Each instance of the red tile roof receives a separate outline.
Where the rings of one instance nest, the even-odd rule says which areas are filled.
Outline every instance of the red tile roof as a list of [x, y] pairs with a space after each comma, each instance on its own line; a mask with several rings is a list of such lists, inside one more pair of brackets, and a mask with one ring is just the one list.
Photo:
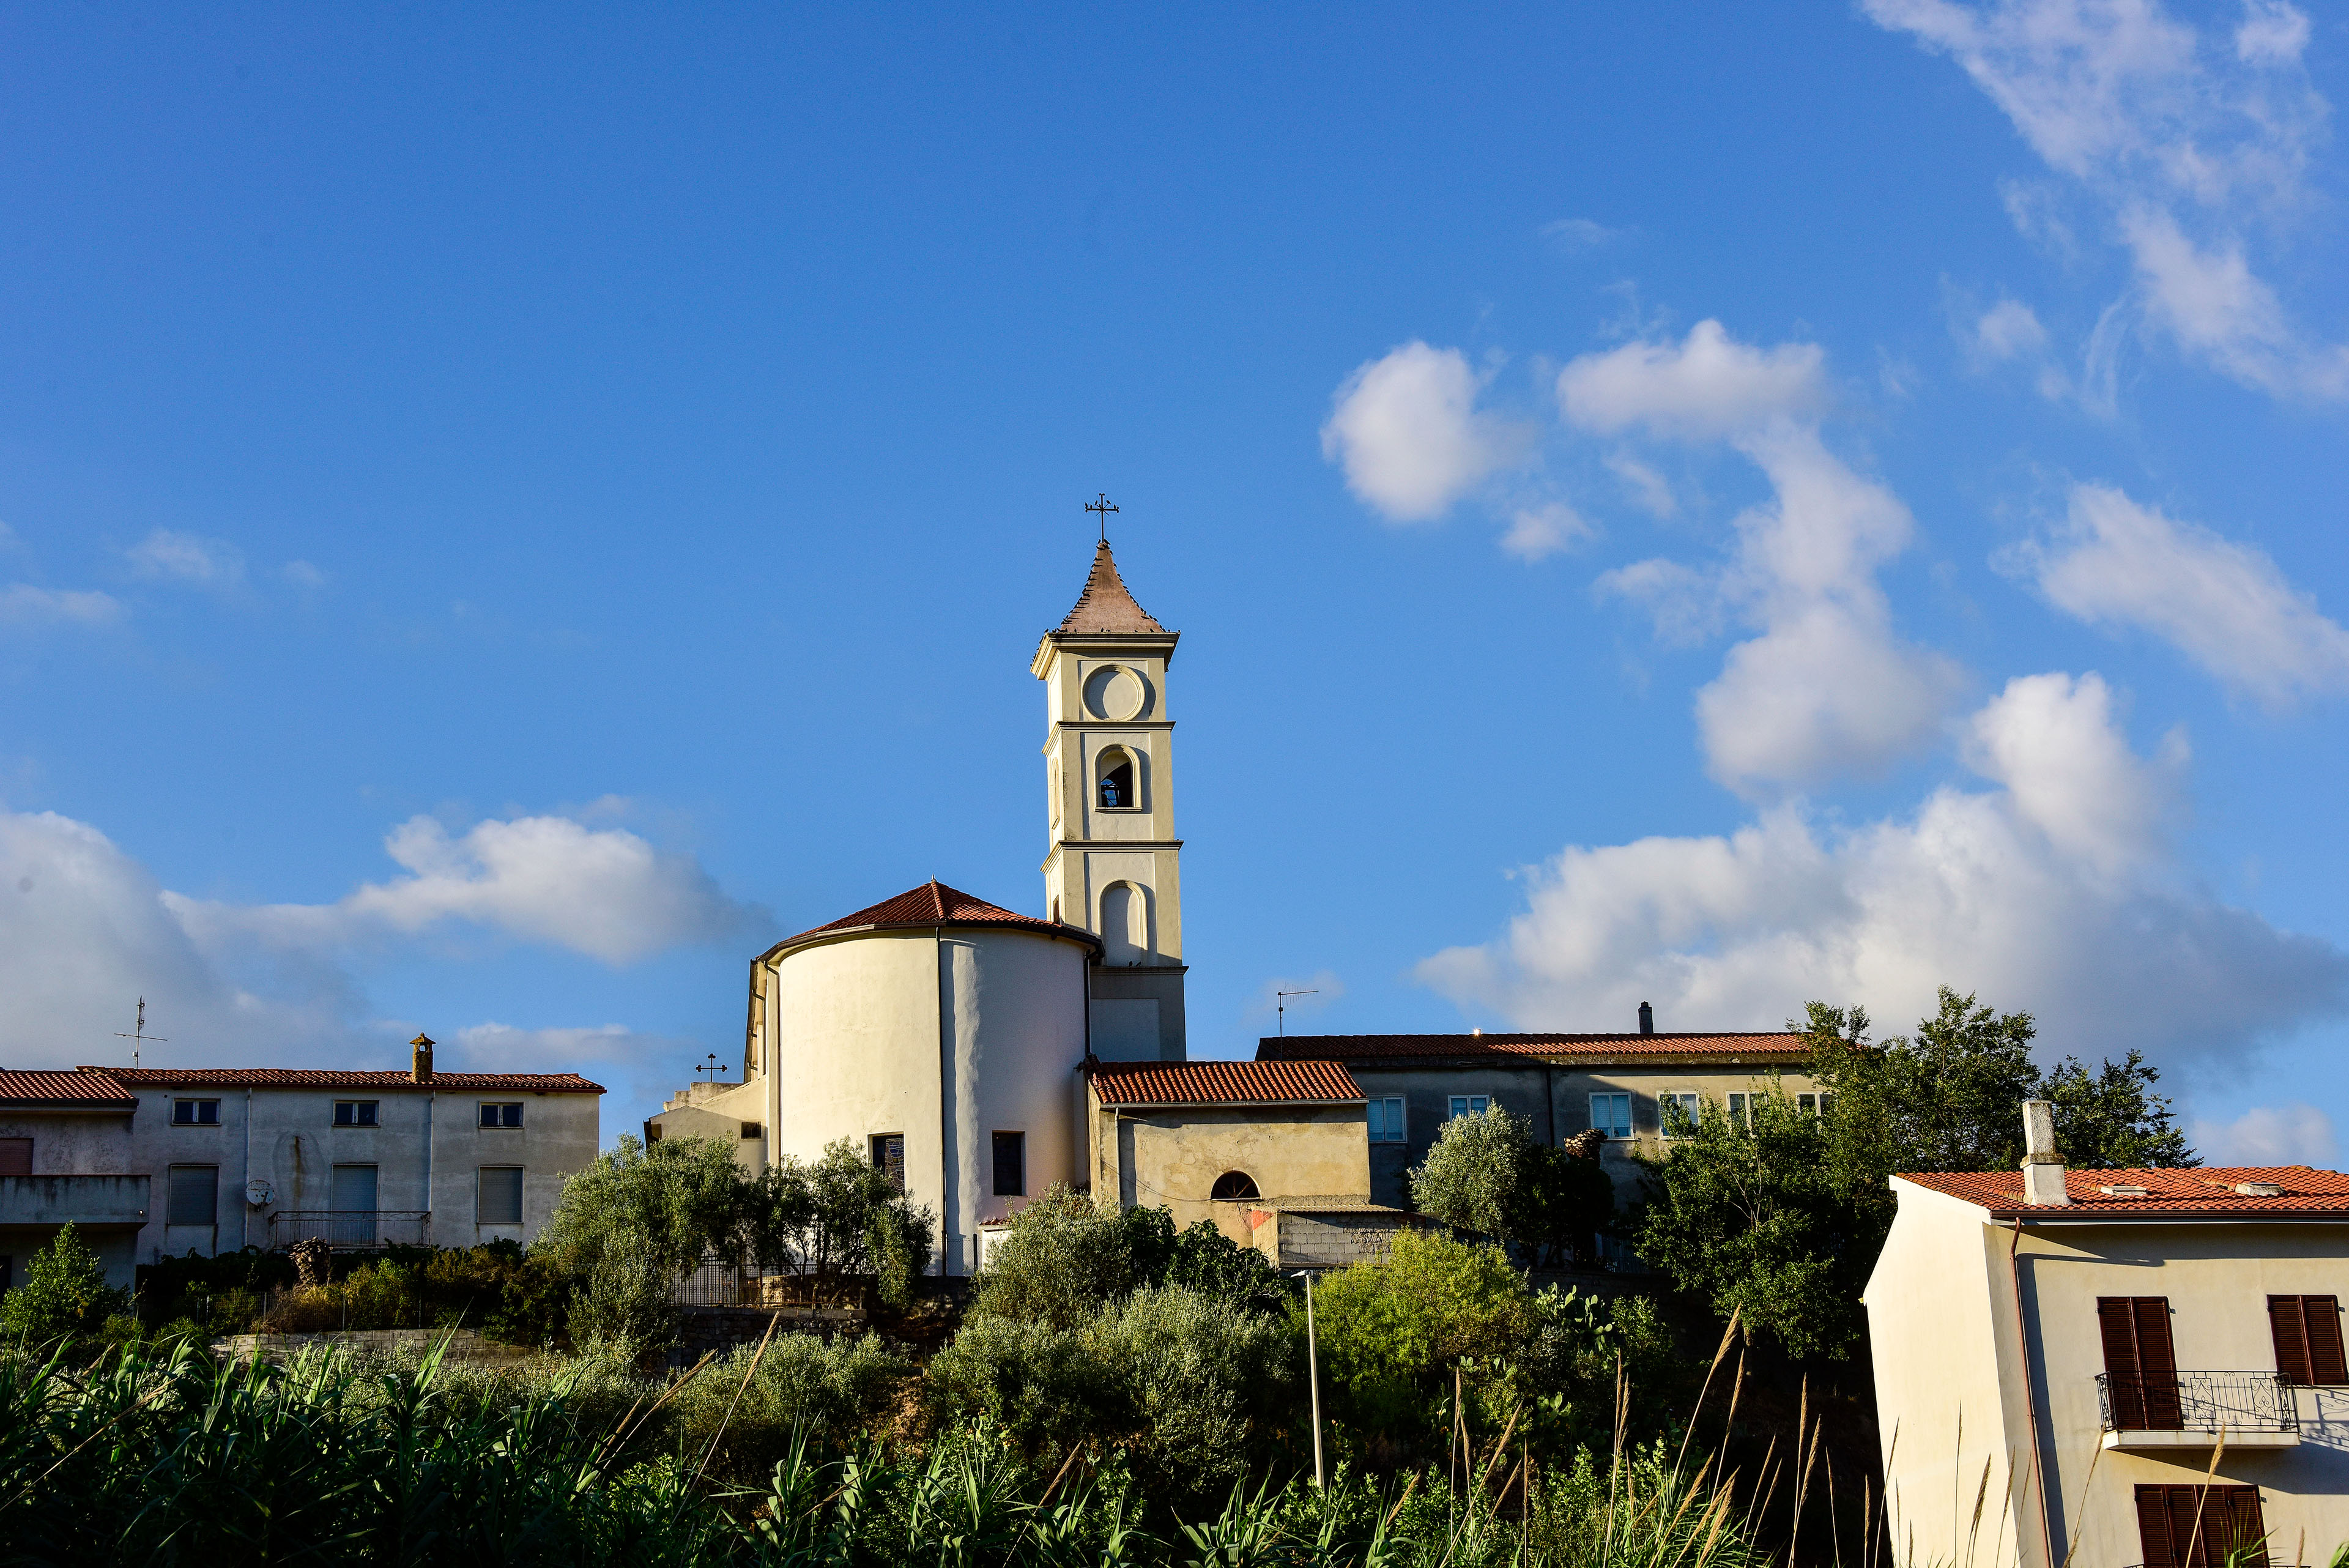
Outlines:
[[85, 1068], [75, 1071], [0, 1071], [0, 1105], [21, 1108], [86, 1109], [107, 1111], [128, 1111], [135, 1109], [137, 1101], [117, 1079], [102, 1070]]
[[[1978, 1205], [1998, 1217], [2050, 1220], [2240, 1214], [2247, 1217], [2307, 1215], [2349, 1219], [2349, 1175], [2302, 1166], [2138, 1169], [2066, 1169], [2064, 1178], [2071, 1206], [2025, 1205], [2023, 1200], [2023, 1179], [2019, 1170], [1980, 1173], [1900, 1173], [1897, 1179]], [[2271, 1183], [2282, 1189], [2279, 1196], [2255, 1196], [2236, 1192], [2238, 1183]], [[2144, 1187], [2146, 1197], [2116, 1196], [2101, 1190], [2106, 1187]]]
[[942, 925], [976, 925], [1017, 928], [1096, 943], [1099, 939], [1082, 929], [1031, 917], [999, 907], [933, 880], [881, 902], [781, 940], [769, 950], [768, 957], [822, 936], [855, 930], [923, 928]]
[[1366, 1096], [1342, 1064], [1328, 1062], [1288, 1063], [1200, 1061], [1185, 1063], [1118, 1063], [1099, 1064], [1091, 1071], [1094, 1092], [1103, 1106], [1360, 1103]]
[[604, 1094], [605, 1088], [575, 1074], [543, 1075], [436, 1072], [429, 1085], [418, 1085], [408, 1072], [252, 1068], [132, 1069], [81, 1067], [79, 1073], [105, 1075], [129, 1087], [164, 1089], [225, 1088], [325, 1088], [388, 1090], [429, 1088], [457, 1091], [492, 1091], [549, 1094]]
[[1132, 635], [1174, 636], [1137, 604], [1119, 576], [1110, 546], [1104, 542], [1099, 544], [1089, 577], [1074, 606], [1057, 628], [1047, 636]]
[[1511, 1058], [1590, 1063], [1715, 1060], [1737, 1064], [1797, 1064], [1808, 1059], [1809, 1052], [1799, 1034], [1778, 1033], [1537, 1033], [1399, 1034], [1297, 1036], [1260, 1039], [1258, 1061], [1343, 1061], [1368, 1064], [1411, 1059]]

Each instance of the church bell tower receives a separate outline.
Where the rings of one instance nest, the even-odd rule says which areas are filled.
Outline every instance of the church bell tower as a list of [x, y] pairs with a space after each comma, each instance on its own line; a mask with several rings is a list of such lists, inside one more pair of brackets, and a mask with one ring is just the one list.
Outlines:
[[1043, 863], [1048, 918], [1087, 929], [1102, 938], [1102, 953], [1091, 969], [1088, 1037], [1092, 1053], [1103, 1060], [1184, 1060], [1186, 1055], [1178, 857], [1182, 842], [1174, 836], [1167, 672], [1179, 635], [1164, 628], [1137, 604], [1123, 582], [1104, 536], [1077, 603], [1059, 627], [1044, 635], [1030, 669], [1048, 688], [1048, 851]]

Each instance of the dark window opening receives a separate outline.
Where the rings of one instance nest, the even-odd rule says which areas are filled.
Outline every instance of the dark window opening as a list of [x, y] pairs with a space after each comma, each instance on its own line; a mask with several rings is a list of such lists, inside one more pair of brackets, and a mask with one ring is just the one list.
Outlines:
[[176, 1166], [170, 1168], [166, 1222], [171, 1225], [211, 1226], [216, 1223], [217, 1199], [217, 1168], [211, 1166]]
[[2345, 1360], [2338, 1300], [2335, 1296], [2271, 1296], [2267, 1298], [2278, 1373], [2282, 1379], [2294, 1384], [2335, 1385], [2349, 1383], [2349, 1360]]
[[900, 1191], [904, 1190], [905, 1161], [904, 1138], [902, 1135], [874, 1135], [871, 1139], [872, 1162], [875, 1168], [884, 1172], [892, 1186]]
[[2178, 1430], [2182, 1428], [2182, 1409], [2166, 1297], [2098, 1298], [2097, 1307], [2115, 1430]]
[[1111, 753], [1103, 759], [1106, 763], [1112, 756], [1117, 760], [1102, 772], [1099, 784], [1099, 804], [1105, 808], [1117, 809], [1133, 807], [1139, 803], [1135, 793], [1133, 763], [1122, 753]]
[[480, 1126], [484, 1128], [496, 1127], [518, 1128], [523, 1126], [523, 1106], [519, 1103], [484, 1103], [480, 1106]]
[[0, 1138], [0, 1176], [30, 1176], [33, 1172], [33, 1139], [28, 1137]]
[[520, 1225], [523, 1221], [523, 1168], [516, 1167], [481, 1167], [479, 1170], [479, 1223], [485, 1225]]
[[1024, 1196], [1024, 1133], [999, 1131], [993, 1134], [994, 1194], [998, 1196]]
[[743, 1121], [740, 1125], [740, 1137], [747, 1140], [764, 1138], [763, 1124], [757, 1121]]
[[2251, 1486], [2203, 1485], [2139, 1485], [2135, 1488], [2143, 1568], [2268, 1568], [2258, 1488]]
[[173, 1101], [171, 1119], [174, 1125], [218, 1125], [220, 1102], [216, 1099], [191, 1100], [182, 1099]]
[[335, 1106], [334, 1125], [337, 1127], [375, 1127], [378, 1125], [378, 1101], [337, 1101]]
[[1257, 1185], [1250, 1176], [1241, 1171], [1230, 1171], [1218, 1178], [1213, 1187], [1210, 1196], [1214, 1201], [1249, 1201], [1257, 1199], [1260, 1196]]

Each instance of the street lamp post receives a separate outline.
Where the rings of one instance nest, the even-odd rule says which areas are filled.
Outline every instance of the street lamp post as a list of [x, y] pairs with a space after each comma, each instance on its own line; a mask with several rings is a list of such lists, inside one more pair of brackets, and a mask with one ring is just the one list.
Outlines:
[[1325, 1480], [1318, 1377], [1318, 1356], [1313, 1301], [1313, 1275], [1310, 1270], [1298, 1272], [1294, 1277], [1304, 1280], [1308, 1314], [1309, 1343], [1309, 1379], [1310, 1391], [1317, 1489], [1324, 1487]]

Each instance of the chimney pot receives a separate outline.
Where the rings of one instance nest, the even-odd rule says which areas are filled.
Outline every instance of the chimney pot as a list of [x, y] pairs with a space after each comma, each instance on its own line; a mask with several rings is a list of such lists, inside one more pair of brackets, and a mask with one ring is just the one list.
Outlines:
[[1650, 1003], [1643, 1001], [1639, 1007], [1638, 1014], [1640, 1033], [1645, 1035], [1654, 1033], [1653, 1010]]
[[430, 1085], [433, 1080], [433, 1047], [435, 1043], [428, 1036], [420, 1033], [411, 1043], [412, 1052], [411, 1080], [419, 1085]]
[[2024, 1179], [2024, 1203], [2034, 1206], [2068, 1206], [2072, 1201], [2068, 1195], [2064, 1161], [2056, 1150], [2052, 1102], [2041, 1098], [2023, 1102], [2026, 1150], [2021, 1167]]

